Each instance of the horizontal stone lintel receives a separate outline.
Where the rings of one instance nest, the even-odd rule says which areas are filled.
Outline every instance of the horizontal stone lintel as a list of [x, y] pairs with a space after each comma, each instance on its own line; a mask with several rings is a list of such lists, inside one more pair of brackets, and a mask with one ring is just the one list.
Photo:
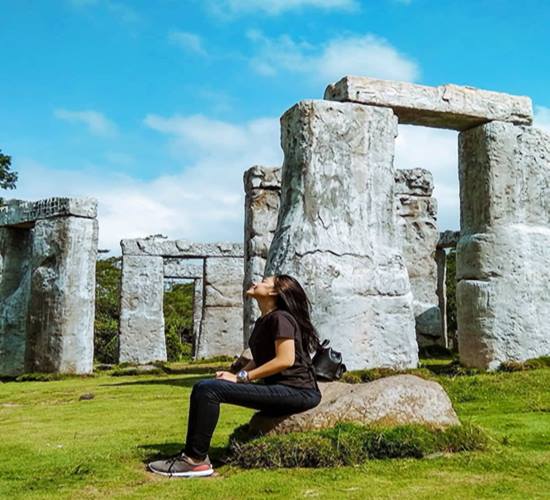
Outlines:
[[244, 257], [244, 247], [243, 243], [226, 242], [202, 243], [192, 242], [188, 240], [147, 239], [125, 239], [121, 240], [122, 255], [147, 256], [174, 257], [195, 258], [226, 257]]
[[519, 96], [479, 89], [473, 87], [450, 84], [435, 87], [397, 81], [385, 80], [354, 76], [346, 76], [334, 84], [329, 85], [325, 91], [324, 98], [331, 101], [353, 102], [362, 104], [392, 108], [400, 123], [458, 130], [462, 131], [492, 121], [500, 121], [531, 125], [533, 121], [532, 100], [526, 96]]
[[57, 217], [72, 216], [87, 218], [97, 218], [97, 201], [93, 198], [75, 198], [55, 197], [36, 201], [29, 201], [13, 199], [7, 200], [5, 204], [0, 207], [0, 226], [31, 227], [35, 221]]

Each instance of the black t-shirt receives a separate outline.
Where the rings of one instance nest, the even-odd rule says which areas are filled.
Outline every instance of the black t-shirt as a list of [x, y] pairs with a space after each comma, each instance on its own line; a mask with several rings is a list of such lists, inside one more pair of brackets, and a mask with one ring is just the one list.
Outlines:
[[264, 378], [265, 384], [282, 384], [300, 388], [316, 388], [315, 376], [309, 354], [303, 350], [301, 330], [296, 320], [288, 311], [276, 309], [257, 319], [249, 340], [249, 344], [255, 364], [259, 366], [269, 361], [275, 357], [275, 339], [294, 338], [295, 354], [295, 361], [292, 366], [276, 374]]

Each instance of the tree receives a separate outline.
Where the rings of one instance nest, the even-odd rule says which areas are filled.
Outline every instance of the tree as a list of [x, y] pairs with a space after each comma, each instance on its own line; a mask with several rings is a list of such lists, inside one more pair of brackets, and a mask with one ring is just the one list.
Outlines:
[[[14, 189], [18, 176], [16, 172], [11, 171], [11, 156], [3, 154], [0, 149], [0, 189]], [[4, 200], [0, 197], [0, 203]]]

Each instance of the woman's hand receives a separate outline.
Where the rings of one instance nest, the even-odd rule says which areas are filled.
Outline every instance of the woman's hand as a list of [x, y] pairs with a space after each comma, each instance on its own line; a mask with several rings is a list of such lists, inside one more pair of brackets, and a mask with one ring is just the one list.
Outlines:
[[236, 383], [237, 381], [236, 376], [237, 375], [227, 371], [217, 371], [215, 377], [217, 379], [226, 380], [230, 382]]

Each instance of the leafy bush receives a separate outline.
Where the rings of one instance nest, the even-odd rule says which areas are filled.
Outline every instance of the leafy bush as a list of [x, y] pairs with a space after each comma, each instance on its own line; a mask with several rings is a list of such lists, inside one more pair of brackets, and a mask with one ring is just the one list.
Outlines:
[[339, 424], [333, 428], [325, 430], [265, 436], [247, 439], [246, 426], [237, 429], [230, 439], [229, 462], [245, 468], [266, 467], [327, 467], [359, 464], [370, 459], [407, 458], [421, 458], [436, 453], [447, 453], [480, 450], [485, 450], [488, 446], [488, 437], [482, 429], [471, 424], [465, 424], [441, 429], [418, 425], [409, 425], [387, 428], [362, 426], [355, 424]]
[[194, 284], [190, 283], [178, 284], [173, 285], [164, 292], [164, 300], [163, 304], [165, 324], [165, 331], [167, 355], [168, 361], [178, 361], [190, 359], [192, 353], [193, 333], [192, 335], [193, 323], [193, 306]]
[[96, 362], [112, 364], [118, 362], [118, 340], [120, 297], [121, 261], [121, 257], [111, 257], [104, 259], [98, 259], [96, 266], [96, 303], [94, 331], [94, 357]]
[[427, 379], [431, 379], [432, 375], [429, 370], [422, 368], [400, 370], [389, 368], [372, 368], [374, 369], [352, 370], [354, 371], [345, 372], [341, 380], [342, 382], [351, 383], [358, 383], [369, 382], [394, 375], [405, 374], [415, 375]]
[[512, 372], [529, 370], [546, 368], [550, 367], [550, 356], [540, 356], [542, 357], [530, 359], [522, 362], [518, 361], [507, 361], [502, 363], [498, 369], [498, 371], [508, 372]]

